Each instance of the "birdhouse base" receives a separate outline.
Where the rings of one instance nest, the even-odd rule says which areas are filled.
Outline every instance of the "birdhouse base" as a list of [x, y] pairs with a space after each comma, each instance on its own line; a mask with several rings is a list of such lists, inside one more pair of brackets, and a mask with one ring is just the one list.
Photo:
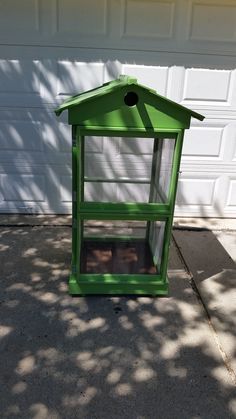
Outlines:
[[147, 275], [130, 275], [124, 274], [120, 275], [104, 274], [81, 274], [77, 276], [76, 274], [72, 273], [69, 280], [69, 295], [102, 295], [139, 295], [162, 296], [167, 296], [169, 289], [168, 278], [164, 280], [158, 277]]

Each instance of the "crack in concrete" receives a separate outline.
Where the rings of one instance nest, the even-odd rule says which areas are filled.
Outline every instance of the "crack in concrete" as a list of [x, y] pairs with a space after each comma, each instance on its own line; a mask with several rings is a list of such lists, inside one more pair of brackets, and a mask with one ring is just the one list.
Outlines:
[[217, 332], [212, 323], [211, 316], [204, 301], [194, 280], [194, 277], [191, 271], [188, 266], [183, 254], [174, 236], [172, 234], [172, 237], [176, 250], [185, 269], [188, 274], [189, 278], [189, 282], [192, 288], [194, 293], [196, 296], [199, 303], [202, 307], [204, 313], [206, 317], [207, 322], [212, 334], [216, 344], [220, 353], [224, 364], [234, 385], [236, 386], [236, 374], [233, 368], [232, 368], [230, 360], [227, 355], [222, 346], [219, 338]]

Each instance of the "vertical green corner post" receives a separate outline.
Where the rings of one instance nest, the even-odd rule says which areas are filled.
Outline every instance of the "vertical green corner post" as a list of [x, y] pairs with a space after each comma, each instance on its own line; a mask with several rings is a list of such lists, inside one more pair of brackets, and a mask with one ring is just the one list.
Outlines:
[[[169, 249], [179, 171], [184, 134], [184, 130], [189, 128], [192, 117], [203, 121], [203, 116], [172, 101], [158, 94], [153, 90], [139, 84], [135, 78], [127, 76], [121, 76], [116, 80], [106, 83], [95, 89], [74, 96], [65, 101], [55, 112], [58, 117], [64, 110], [68, 110], [68, 122], [72, 127], [72, 257], [71, 274], [69, 280], [69, 291], [70, 295], [106, 294], [168, 295], [168, 283], [167, 272]], [[90, 136], [123, 138], [129, 141], [136, 138], [140, 141], [153, 140], [153, 152], [149, 181], [113, 177], [103, 179], [85, 176], [85, 141], [89, 141]], [[85, 184], [90, 182], [96, 185], [100, 183], [122, 184], [132, 183], [136, 185], [146, 183], [149, 190], [149, 197], [148, 201], [131, 199], [126, 202], [111, 202], [108, 197], [101, 202], [88, 200], [84, 191]], [[131, 235], [126, 235], [84, 236], [86, 224], [95, 221], [105, 225], [109, 222], [114, 224], [118, 222], [128, 224], [145, 223], [145, 235], [142, 240]], [[96, 255], [104, 255], [104, 246], [111, 259], [106, 268]], [[141, 260], [146, 251], [135, 254], [139, 246], [146, 246], [150, 255], [148, 262]], [[126, 264], [128, 252], [136, 262]], [[123, 255], [123, 259], [114, 261], [115, 255]], [[130, 266], [136, 266], [132, 271]], [[91, 245], [93, 250], [88, 250]]]

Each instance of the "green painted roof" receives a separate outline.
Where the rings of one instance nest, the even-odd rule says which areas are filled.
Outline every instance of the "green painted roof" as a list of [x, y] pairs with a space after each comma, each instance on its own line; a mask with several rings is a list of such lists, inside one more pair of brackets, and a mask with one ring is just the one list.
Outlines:
[[160, 98], [166, 102], [166, 105], [174, 106], [186, 113], [199, 120], [203, 120], [204, 116], [193, 111], [167, 98], [160, 95], [154, 90], [142, 85], [138, 84], [137, 79], [133, 77], [124, 75], [120, 75], [118, 79], [112, 81], [104, 84], [101, 86], [83, 93], [73, 96], [69, 98], [60, 105], [55, 111], [56, 115], [59, 116], [64, 110], [79, 106], [82, 107], [84, 104], [117, 91], [123, 87], [131, 85], [134, 85], [146, 91], [160, 99]]

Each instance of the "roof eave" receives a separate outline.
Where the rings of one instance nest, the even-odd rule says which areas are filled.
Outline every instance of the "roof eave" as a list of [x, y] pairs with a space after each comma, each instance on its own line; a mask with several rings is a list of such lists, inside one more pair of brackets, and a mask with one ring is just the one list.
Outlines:
[[201, 121], [203, 121], [205, 118], [206, 117], [196, 112], [192, 111], [191, 110], [191, 115], [192, 117]]
[[[198, 113], [163, 96], [158, 94], [155, 90], [149, 89], [145, 86], [137, 84], [137, 80], [131, 77], [127, 76], [120, 76], [117, 85], [113, 86], [112, 89], [108, 89], [104, 92], [103, 90], [101, 95], [105, 95], [118, 90], [125, 86], [129, 86], [133, 85], [135, 89], [138, 88], [146, 91], [150, 94], [155, 96], [164, 101], [169, 103], [170, 105], [174, 106], [191, 115], [192, 117], [201, 121], [206, 117]], [[83, 98], [83, 93], [78, 95], [73, 96], [62, 103], [62, 105], [58, 107], [55, 111], [56, 116], [60, 116], [60, 114], [65, 110], [77, 106], [82, 105], [87, 102], [92, 101], [100, 97], [99, 91], [103, 86], [90, 90], [90, 92], [95, 91], [98, 93], [95, 98], [92, 96]], [[76, 99], [79, 101], [76, 103]], [[109, 85], [109, 83], [106, 84]], [[74, 99], [74, 101], [71, 100]], [[86, 96], [86, 91], [85, 94]]]

